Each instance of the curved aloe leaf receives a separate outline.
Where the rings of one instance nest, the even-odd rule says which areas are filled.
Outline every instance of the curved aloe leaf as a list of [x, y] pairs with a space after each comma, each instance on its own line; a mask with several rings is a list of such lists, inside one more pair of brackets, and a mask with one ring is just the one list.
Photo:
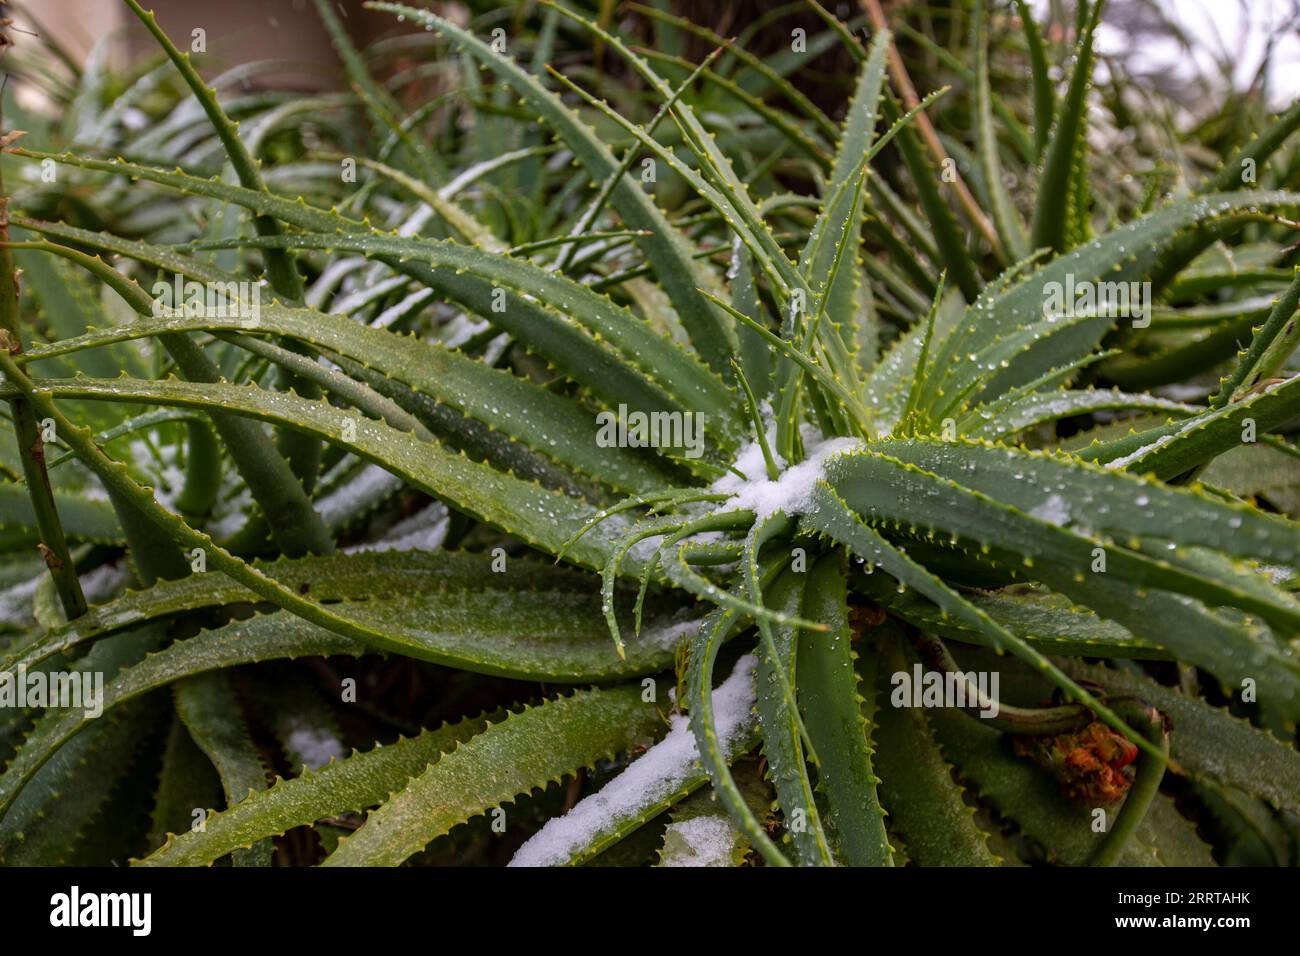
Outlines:
[[[711, 281], [693, 259], [691, 245], [638, 185], [625, 176], [614, 189], [610, 200], [629, 227], [646, 232], [638, 241], [650, 262], [655, 263], [660, 280], [686, 326], [699, 353], [719, 374], [725, 374], [736, 342], [734, 329], [700, 295], [696, 288]], [[471, 33], [426, 10], [390, 3], [369, 3], [369, 7], [406, 17], [451, 38], [462, 50], [485, 67], [497, 73], [569, 147], [594, 181], [604, 181], [620, 166], [608, 147], [556, 96], [512, 60], [500, 54]]]
[[[419, 394], [480, 421], [560, 463], [625, 491], [651, 490], [668, 482], [665, 465], [656, 467], [653, 459], [626, 448], [597, 445], [598, 428], [594, 414], [573, 402], [511, 374], [434, 343], [359, 324], [344, 317], [270, 304], [260, 307], [256, 330], [307, 343], [316, 349], [357, 362], [387, 378], [405, 384]], [[28, 353], [28, 361], [141, 337], [170, 335], [180, 331], [247, 331], [248, 320], [238, 317], [195, 317], [148, 318], [59, 342]], [[623, 392], [624, 400], [637, 402], [636, 392]]]
[[[267, 782], [267, 770], [251, 738], [229, 676], [223, 672], [209, 672], [177, 682], [175, 689], [176, 712], [196, 744], [211, 760], [221, 780], [228, 804], [237, 803], [251, 793], [265, 789]], [[238, 866], [267, 866], [271, 864], [272, 846], [268, 839], [233, 853], [233, 863]]]
[[[319, 628], [312, 628], [287, 615], [272, 615], [234, 624], [174, 644], [125, 669], [104, 684], [101, 707], [106, 714], [132, 699], [186, 677], [243, 663], [315, 655], [346, 654], [357, 655], [365, 652], [358, 645]], [[8, 811], [21, 790], [59, 748], [96, 719], [80, 709], [50, 711], [0, 777], [0, 812]]]
[[[935, 354], [935, 374], [927, 384], [933, 406], [939, 406], [939, 397], [952, 390], [954, 376], [971, 374], [971, 362], [963, 359], [981, 345], [995, 342], [1043, 320], [1053, 282], [1062, 290], [1085, 283], [1132, 283], [1149, 279], [1166, 251], [1176, 242], [1180, 231], [1247, 208], [1300, 204], [1300, 194], [1276, 192], [1210, 194], [1172, 203], [1134, 222], [1122, 225], [1032, 271], [985, 302], [971, 308], [955, 330], [940, 341]], [[1042, 345], [1033, 349], [1008, 372], [981, 368], [984, 381], [983, 399], [987, 401], [1050, 370], [1072, 362], [1092, 351], [1116, 319], [1102, 315], [1079, 324], [1061, 324], [1073, 332], [1070, 336], [1046, 335]]]
[[[599, 791], [583, 799], [569, 813], [548, 822], [521, 847], [511, 862], [512, 866], [576, 865], [588, 862], [708, 782], [709, 776], [699, 765], [699, 755], [687, 717], [678, 714], [670, 717], [670, 730], [659, 742], [633, 761]], [[723, 746], [723, 759], [732, 764], [755, 745], [756, 725], [745, 706], [751, 698], [752, 677], [748, 658], [742, 658], [717, 693], [726, 700], [727, 718], [719, 731]]]
[[246, 799], [207, 817], [203, 830], [171, 835], [163, 846], [136, 864], [146, 866], [192, 866], [209, 864], [235, 850], [302, 825], [378, 805], [461, 743], [487, 728], [487, 715], [467, 719], [363, 752], [358, 752], [318, 769], [305, 769], [299, 777], [277, 780], [270, 788], [249, 794]]
[[1133, 695], [1154, 705], [1170, 717], [1176, 731], [1171, 736], [1171, 752], [1182, 769], [1193, 778], [1202, 778], [1258, 796], [1279, 809], [1300, 812], [1300, 755], [1280, 740], [1223, 710], [1160, 685], [1145, 676], [1070, 660], [1063, 665], [1068, 672], [1079, 678], [1095, 681], [1115, 694]]
[[640, 687], [630, 686], [613, 689], [579, 691], [509, 715], [499, 723], [488, 722], [484, 730], [444, 755], [368, 815], [362, 828], [340, 841], [338, 848], [325, 860], [325, 866], [397, 866], [457, 825], [604, 759], [610, 759], [649, 736], [661, 721], [656, 707], [645, 701]]
[[[507, 574], [493, 574], [491, 556], [437, 552], [378, 552], [262, 564], [261, 569], [286, 589], [309, 594], [358, 626], [380, 633], [409, 656], [477, 672], [561, 682], [608, 679], [651, 673], [671, 663], [675, 636], [692, 618], [655, 600], [642, 636], [628, 642], [626, 659], [620, 659], [609, 645], [598, 599], [587, 577], [521, 559], [512, 560]], [[259, 595], [224, 577], [197, 575], [126, 595], [50, 632], [35, 642], [14, 650], [3, 662], [5, 671], [34, 667], [58, 653], [157, 620], [210, 607], [257, 602]]]
[[[312, 432], [363, 457], [436, 496], [484, 520], [501, 523], [503, 529], [556, 554], [570, 536], [579, 530], [596, 509], [578, 500], [519, 479], [374, 420], [331, 405], [250, 386], [193, 383], [174, 380], [151, 382], [124, 379], [100, 382], [84, 379], [71, 382], [40, 382], [39, 390], [51, 396], [87, 397], [111, 401], [146, 402], [206, 409], [216, 408]], [[569, 558], [592, 567], [603, 567], [606, 549], [625, 525], [615, 516], [563, 551]], [[628, 573], [639, 570], [639, 563], [633, 561]]]
[[[793, 715], [794, 702], [787, 699], [775, 670], [778, 666], [786, 670], [785, 684], [794, 685], [798, 633], [793, 625], [773, 625], [770, 645], [764, 642], [755, 671], [757, 711], [769, 776], [785, 819], [794, 823], [801, 815], [800, 825], [786, 827], [797, 858], [802, 865], [832, 865], [833, 857], [817, 805], [798, 724]], [[799, 614], [803, 596], [804, 575], [787, 571], [774, 583], [768, 598], [775, 609], [791, 616]], [[774, 660], [769, 648], [775, 648], [778, 658]]]

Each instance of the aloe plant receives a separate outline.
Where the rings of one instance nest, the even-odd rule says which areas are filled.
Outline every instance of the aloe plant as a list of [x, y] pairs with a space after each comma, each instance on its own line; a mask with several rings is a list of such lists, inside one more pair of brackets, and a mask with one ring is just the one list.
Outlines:
[[[316, 4], [348, 71], [349, 95], [242, 103], [217, 93], [135, 0], [126, 0], [164, 52], [139, 83], [170, 84], [169, 115], [138, 136], [91, 92], [90, 136], [49, 131], [6, 148], [6, 182], [24, 168], [59, 171], [15, 189], [4, 256], [20, 257], [43, 317], [19, 350], [14, 295], [0, 287], [9, 339], [0, 367], [19, 442], [7, 446], [0, 516], [8, 596], [34, 595], [0, 650], [9, 686], [39, 673], [103, 678], [98, 707], [0, 708], [0, 859], [9, 864], [132, 859], [137, 865], [395, 865], [416, 862], [900, 865], [1293, 863], [1300, 836], [1299, 526], [1292, 520], [1300, 384], [1289, 375], [1300, 286], [1284, 233], [1300, 200], [1286, 143], [1300, 118], [1293, 107], [1240, 147], [1222, 143], [1220, 167], [1162, 198], [1125, 194], [1090, 167], [1088, 106], [1100, 2], [1084, 5], [1071, 51], [1048, 46], [1027, 11], [980, 4], [947, 46], [908, 23], [862, 35], [810, 1], [819, 30], [777, 59], [759, 57], [691, 20], [639, 7], [666, 42], [654, 50], [566, 5], [544, 4], [535, 36], [386, 1], [367, 5], [428, 31], [407, 41], [464, 97], [423, 100], [418, 70], [384, 78], [384, 49], [357, 51], [325, 0]], [[801, 89], [796, 71], [809, 48], [845, 56], [857, 69], [837, 121]], [[905, 39], [956, 73], [909, 104]], [[915, 675], [961, 690], [964, 707], [915, 708], [899, 688]], [[605, 51], [607, 73], [548, 68], [563, 43]], [[1029, 98], [1001, 86], [1002, 56], [1025, 56], [1035, 82]], [[220, 308], [159, 309], [161, 294], [221, 289]], [[113, 223], [60, 215], [89, 188]], [[277, 135], [320, 112], [312, 143], [277, 143]], [[687, 36], [719, 47], [700, 63], [677, 54]], [[1249, 246], [1265, 265], [1251, 272], [1221, 265]], [[25, 436], [44, 427], [46, 483]], [[1047, 64], [1069, 53], [1064, 90], [1053, 90]], [[1292, 477], [1260, 485], [1261, 453]], [[151, 228], [136, 203], [168, 210]]]

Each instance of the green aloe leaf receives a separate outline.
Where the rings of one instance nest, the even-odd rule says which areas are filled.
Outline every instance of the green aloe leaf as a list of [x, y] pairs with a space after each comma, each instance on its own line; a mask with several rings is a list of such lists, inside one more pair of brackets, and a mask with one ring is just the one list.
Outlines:
[[[638, 241], [650, 261], [659, 265], [659, 277], [691, 335], [697, 350], [716, 371], [725, 374], [728, 358], [735, 348], [735, 331], [700, 295], [696, 288], [711, 281], [692, 259], [692, 247], [644, 191], [626, 176], [615, 188], [610, 200], [629, 227], [648, 233]], [[570, 148], [594, 181], [603, 181], [619, 167], [609, 148], [556, 96], [509, 58], [497, 53], [479, 38], [429, 11], [391, 3], [369, 3], [371, 8], [392, 13], [429, 27], [447, 37], [479, 63], [498, 74]]]
[[299, 777], [276, 780], [272, 787], [249, 794], [246, 799], [207, 817], [204, 829], [170, 836], [162, 847], [136, 863], [145, 866], [192, 866], [209, 864], [235, 850], [302, 825], [379, 805], [459, 744], [487, 729], [487, 715], [467, 719], [359, 753], [317, 769], [305, 769]]
[[[101, 708], [105, 715], [131, 700], [183, 678], [243, 663], [315, 655], [364, 653], [360, 647], [321, 629], [308, 627], [286, 614], [257, 618], [181, 641], [150, 655], [105, 682]], [[29, 737], [0, 778], [0, 812], [8, 814], [33, 776], [71, 739], [97, 720], [81, 709], [52, 710]]]
[[[728, 751], [733, 749], [737, 723], [734, 715], [728, 714], [725, 721], [719, 719], [713, 685], [713, 670], [721, 644], [739, 617], [739, 612], [729, 608], [719, 608], [708, 617], [692, 640], [687, 675], [690, 704], [690, 724], [702, 766], [707, 772], [715, 793], [750, 843], [761, 853], [770, 866], [788, 866], [791, 862], [772, 841], [745, 800], [729, 767]], [[736, 665], [741, 678], [755, 665], [755, 660], [742, 658]], [[746, 713], [751, 707], [748, 694], [740, 704]], [[728, 699], [729, 707], [736, 707], [738, 702]]]
[[[690, 724], [684, 715], [672, 714], [668, 733], [595, 793], [587, 797], [564, 816], [549, 821], [521, 847], [511, 862], [512, 866], [578, 865], [594, 860], [598, 864], [606, 858], [602, 854], [670, 808], [675, 807], [709, 781], [709, 776], [701, 767]], [[727, 710], [726, 722], [721, 729], [722, 757], [730, 765], [742, 757], [755, 743], [758, 731], [748, 710], [753, 680], [748, 659], [742, 658], [718, 690]], [[753, 773], [742, 773], [743, 789], [740, 794], [755, 815], [766, 808], [754, 808]]]
[[1047, 247], [1059, 253], [1069, 249], [1068, 236], [1079, 220], [1088, 215], [1088, 210], [1078, 206], [1079, 184], [1084, 182], [1083, 160], [1086, 150], [1087, 116], [1087, 93], [1092, 81], [1093, 43], [1105, 0], [1094, 0], [1075, 49], [1069, 87], [1057, 113], [1043, 161], [1032, 225], [1032, 245], [1036, 248]]
[[987, 13], [983, 4], [976, 4], [972, 30], [972, 42], [976, 74], [975, 85], [974, 120], [980, 163], [990, 200], [992, 219], [998, 231], [998, 236], [1012, 262], [1022, 260], [1029, 254], [1028, 241], [1016, 209], [1003, 180], [1003, 174], [993, 122], [992, 94], [990, 89], [987, 26]]
[[828, 317], [840, 330], [847, 349], [854, 352], [856, 339], [853, 326], [861, 310], [859, 298], [863, 293], [861, 271], [856, 267], [863, 209], [862, 196], [852, 188], [863, 156], [869, 152], [874, 141], [884, 77], [884, 62], [890, 39], [886, 32], [874, 37], [867, 61], [861, 69], [841, 132], [833, 171], [825, 187], [825, 200], [819, 212], [799, 261], [799, 268], [811, 281], [829, 275], [838, 250], [845, 241], [849, 242], [848, 267], [836, 270], [833, 284], [819, 290]]
[[[582, 474], [590, 475], [624, 491], [651, 490], [669, 483], [666, 467], [628, 448], [598, 446], [596, 416], [575, 403], [506, 372], [492, 368], [453, 349], [353, 322], [345, 317], [271, 304], [259, 307], [255, 331], [293, 339], [310, 345], [315, 349], [359, 363], [390, 380], [404, 384], [418, 394], [469, 416]], [[142, 318], [136, 322], [64, 340], [28, 353], [29, 361], [49, 355], [62, 355], [139, 337], [171, 335], [181, 331], [245, 331], [250, 321], [234, 315], [227, 317], [182, 317]], [[647, 412], [642, 396], [629, 389], [621, 396]]]
[[[775, 672], [776, 667], [786, 668], [786, 683], [794, 685], [797, 660], [797, 632], [793, 625], [772, 625], [772, 644], [779, 656], [775, 662], [764, 644], [756, 666], [757, 708], [768, 774], [776, 791], [778, 801], [786, 821], [799, 820], [799, 825], [786, 828], [800, 864], [807, 865], [830, 865], [834, 860], [817, 805], [798, 723]], [[767, 597], [774, 609], [793, 616], [798, 615], [802, 603], [804, 574], [786, 571], [773, 585]]]
[[[1195, 413], [1196, 407], [1142, 393], [1125, 393], [1115, 389], [1089, 389], [1030, 392], [998, 408], [996, 412], [976, 409], [958, 424], [962, 432], [972, 437], [993, 440], [1010, 437], [1037, 426], [1069, 417], [1101, 411], [1132, 410], [1159, 410], [1185, 417]], [[967, 423], [974, 424], [973, 428], [966, 428]]]
[[1276, 738], [1222, 709], [1217, 709], [1198, 699], [1181, 694], [1138, 674], [1070, 660], [1063, 666], [1076, 677], [1096, 681], [1113, 693], [1134, 695], [1153, 704], [1173, 720], [1176, 732], [1171, 735], [1171, 752], [1182, 769], [1193, 778], [1204, 778], [1260, 797], [1276, 808], [1300, 812], [1300, 755]]
[[1210, 409], [1185, 419], [1118, 439], [1093, 445], [1079, 450], [1078, 457], [1105, 463], [1107, 467], [1169, 480], [1207, 463], [1231, 449], [1265, 436], [1267, 432], [1292, 420], [1300, 409], [1300, 379], [1293, 378], [1232, 403]]
[[[881, 774], [880, 793], [892, 832], [900, 834], [906, 855], [921, 866], [988, 866], [1000, 863], [989, 845], [988, 837], [975, 820], [975, 809], [963, 800], [963, 787], [954, 780], [952, 766], [944, 759], [927, 716], [922, 709], [879, 706], [873, 738], [878, 748], [875, 758]], [[888, 675], [904, 671], [910, 666], [893, 634], [875, 649], [882, 653], [859, 656], [858, 667], [882, 699], [888, 698]]]
[[[262, 790], [267, 786], [267, 770], [251, 738], [233, 687], [227, 674], [220, 672], [209, 672], [177, 682], [175, 688], [176, 711], [194, 741], [212, 762], [221, 780], [228, 804], [235, 804], [254, 792]], [[268, 839], [234, 852], [232, 861], [238, 866], [270, 866], [273, 847]]]
[[[824, 479], [816, 484], [814, 506], [801, 520], [808, 529], [829, 535], [870, 566], [879, 567], [906, 587], [915, 588], [948, 613], [962, 618], [968, 625], [984, 631], [998, 649], [1011, 652], [1042, 672], [1071, 700], [1085, 705], [1116, 730], [1131, 736], [1133, 732], [1122, 719], [1072, 680], [1053, 663], [1018, 637], [1002, 627], [984, 612], [966, 601], [961, 595], [891, 544], [861, 520], [847, 501]], [[1134, 743], [1146, 750], [1152, 749], [1145, 742], [1135, 739]]]
[[852, 866], [891, 866], [893, 859], [876, 790], [872, 739], [877, 704], [874, 684], [860, 684], [853, 663], [846, 580], [841, 554], [831, 553], [810, 570], [803, 602], [803, 617], [829, 625], [827, 633], [801, 631], [796, 665], [801, 705], [819, 757], [819, 785], [826, 796], [836, 841], [846, 863]]
[[1061, 289], [1086, 283], [1127, 283], [1149, 280], [1165, 252], [1177, 241], [1180, 231], [1247, 208], [1294, 205], [1300, 201], [1294, 193], [1272, 192], [1211, 194], [1171, 203], [1134, 222], [1120, 226], [1028, 273], [981, 305], [971, 307], [962, 322], [939, 343], [929, 390], [936, 398], [954, 390], [954, 378], [978, 372], [983, 378], [982, 400], [987, 401], [1050, 370], [1075, 361], [1091, 352], [1116, 320], [1103, 315], [1081, 322], [1057, 322], [1068, 334], [1045, 334], [1008, 370], [973, 368], [968, 356], [1016, 332], [1043, 321], [1053, 282]]
[[[102, 543], [119, 543], [124, 540], [121, 528], [111, 506], [105, 501], [75, 492], [55, 492], [56, 506], [63, 517], [69, 537], [74, 540]], [[34, 546], [37, 540], [37, 520], [25, 488], [17, 483], [5, 482], [0, 484], [0, 533], [8, 540], [28, 542]]]
[[[144, 402], [204, 409], [218, 408], [311, 432], [353, 452], [438, 497], [485, 520], [499, 521], [504, 529], [555, 554], [595, 511], [590, 505], [498, 471], [382, 423], [330, 405], [251, 386], [197, 384], [173, 380], [154, 382], [123, 379], [101, 382], [83, 379], [64, 383], [41, 382], [40, 389], [53, 396], [71, 396], [113, 401]], [[617, 520], [607, 522], [564, 551], [572, 560], [594, 567], [603, 567], [607, 545], [616, 539]]]
[[391, 794], [381, 807], [369, 814], [363, 827], [343, 840], [325, 862], [325, 866], [397, 866], [457, 825], [604, 759], [611, 759], [651, 734], [660, 720], [656, 707], [644, 700], [640, 687], [615, 688], [579, 691], [506, 716], [500, 723], [489, 722], [483, 731], [444, 755], [428, 769]]
[[1055, 88], [1050, 76], [1045, 48], [1041, 32], [1029, 6], [1028, 0], [1015, 0], [1022, 29], [1024, 33], [1029, 60], [1034, 106], [1034, 133], [1036, 150], [1040, 158], [1048, 144], [1056, 107]]
[[[276, 562], [258, 568], [287, 590], [310, 595], [367, 632], [378, 634], [410, 656], [473, 671], [560, 682], [580, 682], [651, 673], [671, 663], [676, 635], [693, 620], [689, 612], [654, 599], [641, 637], [628, 641], [626, 659], [620, 659], [608, 642], [599, 599], [587, 576], [520, 558], [509, 561], [506, 573], [493, 573], [493, 556], [419, 551], [366, 553]], [[242, 605], [259, 600], [259, 595], [225, 576], [195, 575], [183, 580], [162, 582], [144, 591], [130, 592], [14, 651], [2, 661], [6, 671], [32, 667], [82, 644], [180, 614], [213, 607]]]

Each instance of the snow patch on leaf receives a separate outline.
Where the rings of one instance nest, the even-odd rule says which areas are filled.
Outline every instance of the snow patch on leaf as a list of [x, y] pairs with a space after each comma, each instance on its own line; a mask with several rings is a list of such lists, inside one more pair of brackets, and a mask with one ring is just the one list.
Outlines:
[[780, 510], [790, 516], [803, 513], [809, 506], [815, 484], [824, 474], [825, 464], [831, 456], [863, 447], [858, 439], [840, 437], [825, 439], [815, 436], [814, 441], [806, 443], [806, 453], [804, 461], [782, 470], [775, 481], [767, 478], [761, 446], [756, 442], [751, 442], [742, 447], [737, 456], [735, 468], [746, 476], [747, 480], [731, 472], [716, 480], [710, 489], [716, 493], [732, 495], [720, 507], [720, 511], [752, 510], [759, 520]]
[[[519, 848], [509, 866], [560, 866], [621, 821], [634, 820], [680, 790], [695, 772], [700, 755], [687, 716], [674, 714], [668, 734], [596, 793], [580, 801], [567, 814], [551, 820]], [[751, 723], [754, 698], [754, 670], [758, 659], [747, 654], [738, 660], [731, 674], [713, 693], [715, 725], [725, 752], [744, 738]]]

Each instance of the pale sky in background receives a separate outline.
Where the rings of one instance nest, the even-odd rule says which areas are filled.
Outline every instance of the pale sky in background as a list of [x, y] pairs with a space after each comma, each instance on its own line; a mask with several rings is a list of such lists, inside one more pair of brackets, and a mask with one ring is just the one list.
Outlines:
[[[1156, 0], [1161, 9], [1192, 37], [1197, 47], [1190, 56], [1176, 41], [1149, 36], [1131, 37], [1120, 28], [1104, 23], [1098, 37], [1099, 49], [1106, 54], [1127, 55], [1130, 71], [1184, 79], [1216, 69], [1213, 51], [1228, 49], [1236, 64], [1235, 82], [1241, 87], [1249, 83], [1260, 63], [1269, 38], [1274, 36], [1276, 49], [1268, 83], [1272, 107], [1283, 108], [1300, 96], [1300, 36], [1294, 30], [1281, 31], [1299, 0]], [[112, 23], [124, 22], [124, 6], [109, 0], [29, 0], [48, 26], [77, 48], [104, 33]], [[1041, 21], [1051, 0], [1031, 0]], [[1110, 0], [1107, 18], [1126, 5], [1125, 0]], [[270, 0], [272, 4], [301, 4], [301, 0]], [[1066, 9], [1073, 9], [1073, 0], [1063, 0]], [[244, 4], [269, 0], [241, 0]]]
[[[1258, 69], [1270, 37], [1274, 38], [1274, 52], [1267, 83], [1273, 105], [1284, 106], [1300, 96], [1300, 34], [1294, 21], [1296, 12], [1294, 4], [1287, 0], [1165, 0], [1165, 10], [1205, 46], [1225, 48], [1233, 53], [1237, 68], [1234, 79], [1239, 88], [1248, 85]], [[1174, 49], [1171, 56], [1186, 68], [1185, 58]], [[1163, 55], [1154, 50], [1152, 56]]]
[[1115, 54], [1129, 53], [1129, 69], [1136, 72], [1161, 74], [1188, 79], [1198, 72], [1217, 71], [1215, 54], [1227, 49], [1236, 65], [1234, 83], [1241, 89], [1250, 83], [1262, 60], [1269, 38], [1273, 36], [1275, 49], [1267, 83], [1271, 105], [1284, 108], [1300, 95], [1300, 37], [1293, 22], [1289, 31], [1283, 28], [1296, 13], [1294, 0], [1159, 0], [1159, 6], [1170, 20], [1180, 25], [1196, 45], [1190, 56], [1175, 40], [1142, 36], [1139, 48], [1121, 30], [1103, 23], [1098, 36], [1099, 51]]

